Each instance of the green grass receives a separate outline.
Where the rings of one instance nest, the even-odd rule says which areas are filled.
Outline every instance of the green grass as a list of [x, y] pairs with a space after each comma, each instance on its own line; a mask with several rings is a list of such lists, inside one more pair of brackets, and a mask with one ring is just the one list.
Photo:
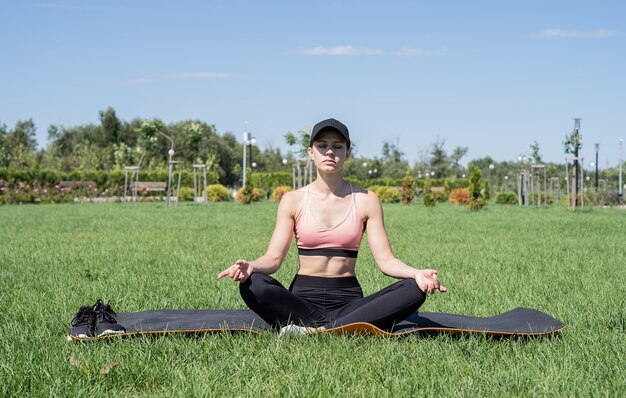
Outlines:
[[[115, 310], [122, 312], [164, 308], [245, 308], [234, 282], [216, 280], [216, 274], [238, 258], [253, 258], [263, 253], [273, 228], [276, 204], [265, 202], [245, 207], [234, 203], [170, 208], [157, 204], [3, 206], [0, 214], [0, 396], [351, 396], [624, 396], [626, 392], [626, 309], [626, 211], [597, 209], [573, 213], [562, 208], [522, 208], [491, 205], [477, 214], [445, 204], [432, 209], [385, 205], [386, 225], [395, 254], [411, 265], [437, 267], [450, 293], [431, 295], [422, 310], [489, 316], [521, 306], [543, 310], [567, 324], [566, 330], [555, 338], [493, 340], [482, 336], [462, 337], [449, 336], [389, 338], [325, 336], [279, 339], [270, 332], [259, 335], [214, 334], [197, 337], [177, 336], [143, 337], [86, 343], [70, 343], [64, 340], [75, 309], [99, 298], [110, 299]], [[360, 252], [357, 273], [367, 295], [393, 282], [376, 269], [365, 240]], [[275, 277], [287, 285], [298, 266], [293, 244], [285, 264]], [[98, 371], [110, 363], [119, 363], [106, 377]], [[82, 366], [69, 365], [70, 356], [81, 362]]]

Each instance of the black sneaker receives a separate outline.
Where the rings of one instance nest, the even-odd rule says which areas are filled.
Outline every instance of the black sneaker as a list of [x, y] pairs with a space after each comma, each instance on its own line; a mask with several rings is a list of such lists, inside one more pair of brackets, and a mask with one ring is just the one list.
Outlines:
[[94, 337], [94, 333], [97, 315], [93, 307], [89, 306], [82, 306], [79, 310], [75, 315], [71, 323], [72, 326], [69, 333], [68, 339], [76, 338], [83, 339]]
[[126, 329], [121, 325], [117, 323], [116, 314], [109, 305], [104, 303], [99, 298], [93, 308], [96, 314], [95, 335], [99, 337], [111, 334], [125, 333]]

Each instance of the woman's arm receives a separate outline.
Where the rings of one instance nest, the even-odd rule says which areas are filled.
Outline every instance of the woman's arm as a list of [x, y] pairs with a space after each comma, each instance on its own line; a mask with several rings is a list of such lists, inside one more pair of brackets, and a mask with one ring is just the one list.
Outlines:
[[422, 291], [430, 293], [435, 290], [446, 291], [446, 288], [440, 284], [437, 278], [438, 270], [428, 269], [416, 269], [406, 264], [394, 256], [384, 227], [384, 223], [382, 207], [376, 194], [370, 191], [367, 196], [364, 202], [363, 207], [367, 221], [366, 228], [368, 243], [375, 261], [380, 270], [386, 275], [399, 279], [414, 279]]
[[233, 278], [234, 280], [242, 282], [246, 280], [252, 272], [256, 272], [266, 274], [271, 274], [277, 271], [282, 264], [288, 252], [291, 243], [294, 225], [294, 219], [299, 197], [298, 192], [288, 192], [283, 196], [278, 207], [276, 225], [266, 252], [264, 255], [251, 262], [242, 259], [238, 260], [230, 267], [218, 274], [218, 278], [222, 278], [226, 276]]

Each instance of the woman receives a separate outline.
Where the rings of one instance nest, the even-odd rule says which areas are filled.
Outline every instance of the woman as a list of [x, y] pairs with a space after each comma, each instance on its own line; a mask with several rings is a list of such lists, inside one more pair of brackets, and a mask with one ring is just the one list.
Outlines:
[[[384, 228], [382, 207], [376, 194], [353, 185], [342, 178], [343, 163], [350, 157], [350, 140], [348, 128], [336, 119], [327, 119], [316, 124], [312, 130], [310, 146], [307, 151], [317, 170], [317, 178], [312, 184], [284, 195], [279, 205], [276, 225], [266, 254], [251, 262], [241, 259], [219, 274], [218, 278], [229, 277], [240, 283], [240, 292], [247, 305], [270, 325], [283, 328], [281, 333], [306, 334], [356, 322], [368, 322], [382, 329], [389, 329], [416, 311], [425, 300], [426, 294], [438, 290], [445, 293], [446, 288], [438, 282], [436, 269], [419, 270], [409, 266], [394, 257]], [[355, 274], [356, 259], [362, 236], [365, 231], [372, 254], [378, 267], [385, 275], [402, 280], [365, 298]], [[287, 255], [294, 231], [298, 248], [300, 267], [288, 290], [269, 275], [277, 271]]]

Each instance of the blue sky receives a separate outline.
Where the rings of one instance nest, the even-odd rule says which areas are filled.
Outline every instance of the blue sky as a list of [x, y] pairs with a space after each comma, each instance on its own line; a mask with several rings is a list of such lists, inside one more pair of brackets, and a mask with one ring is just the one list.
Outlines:
[[286, 131], [296, 131], [330, 116], [347, 123], [357, 147], [357, 155], [378, 156], [385, 140], [399, 145], [409, 160], [417, 160], [437, 138], [445, 139], [448, 152], [457, 146], [469, 146], [468, 160], [488, 155], [501, 162], [530, 151], [529, 145], [538, 140], [545, 160], [563, 162], [563, 139], [573, 126], [573, 117], [581, 117], [585, 164], [595, 157], [593, 143], [600, 143], [600, 167], [617, 164], [620, 137], [626, 139], [626, 2], [618, 1], [224, 1], [92, 1], [46, 0], [0, 2], [0, 122], [12, 127], [17, 120], [34, 118], [39, 144], [45, 146], [49, 124], [70, 126], [98, 122], [98, 111], [112, 105], [122, 119], [158, 117], [169, 123], [196, 118], [215, 125], [220, 133], [230, 131], [240, 138], [246, 121], [260, 145], [286, 148], [283, 136]]

